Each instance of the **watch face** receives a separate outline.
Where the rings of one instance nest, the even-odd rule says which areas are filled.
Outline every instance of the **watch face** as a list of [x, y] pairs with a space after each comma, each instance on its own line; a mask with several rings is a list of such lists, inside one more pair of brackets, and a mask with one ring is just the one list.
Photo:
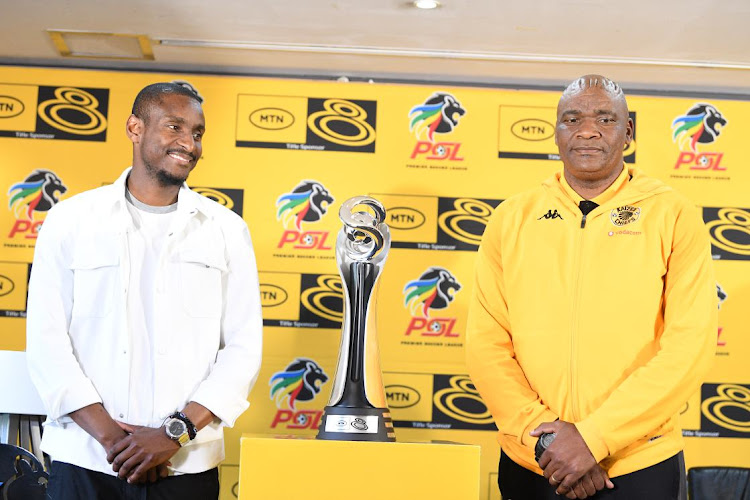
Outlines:
[[173, 419], [168, 421], [166, 425], [166, 431], [169, 436], [176, 438], [178, 437], [187, 431], [185, 423], [178, 419]]

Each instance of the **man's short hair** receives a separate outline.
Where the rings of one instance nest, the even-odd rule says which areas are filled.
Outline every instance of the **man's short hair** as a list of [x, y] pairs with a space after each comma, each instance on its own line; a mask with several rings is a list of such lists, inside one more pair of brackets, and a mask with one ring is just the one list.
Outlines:
[[600, 75], [585, 75], [570, 83], [564, 91], [561, 97], [566, 97], [577, 94], [589, 88], [596, 87], [600, 88], [607, 92], [612, 99], [625, 99], [625, 96], [620, 85], [610, 79]]
[[202, 104], [203, 100], [192, 85], [186, 82], [179, 81], [173, 82], [164, 82], [151, 84], [142, 89], [136, 97], [132, 109], [132, 114], [141, 119], [147, 121], [151, 108], [156, 104], [160, 103], [164, 95], [173, 94], [185, 96], [194, 99], [198, 104]]

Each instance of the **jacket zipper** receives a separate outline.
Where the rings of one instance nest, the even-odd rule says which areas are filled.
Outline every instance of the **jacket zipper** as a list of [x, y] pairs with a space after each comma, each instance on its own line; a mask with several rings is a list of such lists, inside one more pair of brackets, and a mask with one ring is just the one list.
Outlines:
[[[570, 353], [570, 389], [571, 407], [574, 421], [579, 420], [579, 413], [577, 375], [577, 339], [579, 312], [579, 307], [581, 291], [581, 277], [583, 270], [583, 260], [582, 255], [584, 233], [581, 231], [578, 238], [578, 248], [575, 254], [576, 258], [574, 269], [576, 273], [576, 277], [574, 289], [573, 316], [573, 321], [571, 322]], [[580, 228], [583, 230], [586, 224], [587, 214], [583, 214]]]

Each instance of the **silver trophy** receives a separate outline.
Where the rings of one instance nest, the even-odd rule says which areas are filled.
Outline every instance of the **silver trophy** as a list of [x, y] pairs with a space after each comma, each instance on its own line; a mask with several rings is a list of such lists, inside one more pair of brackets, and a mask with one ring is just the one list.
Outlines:
[[344, 225], [337, 236], [336, 255], [344, 291], [344, 319], [337, 367], [330, 399], [324, 413], [316, 439], [358, 441], [395, 441], [392, 421], [386, 402], [379, 359], [379, 352], [376, 331], [375, 304], [376, 288], [391, 242], [389, 229], [385, 223], [385, 210], [381, 203], [370, 197], [356, 196], [343, 203], [339, 212], [339, 216]]

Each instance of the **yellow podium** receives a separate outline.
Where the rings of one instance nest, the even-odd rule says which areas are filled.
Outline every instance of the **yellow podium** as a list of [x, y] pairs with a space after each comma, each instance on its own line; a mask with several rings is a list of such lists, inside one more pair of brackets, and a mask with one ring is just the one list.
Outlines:
[[423, 499], [478, 500], [480, 488], [480, 446], [448, 443], [428, 443], [325, 441], [298, 437], [283, 437], [244, 435], [241, 439], [239, 482], [239, 500], [419, 500]]

